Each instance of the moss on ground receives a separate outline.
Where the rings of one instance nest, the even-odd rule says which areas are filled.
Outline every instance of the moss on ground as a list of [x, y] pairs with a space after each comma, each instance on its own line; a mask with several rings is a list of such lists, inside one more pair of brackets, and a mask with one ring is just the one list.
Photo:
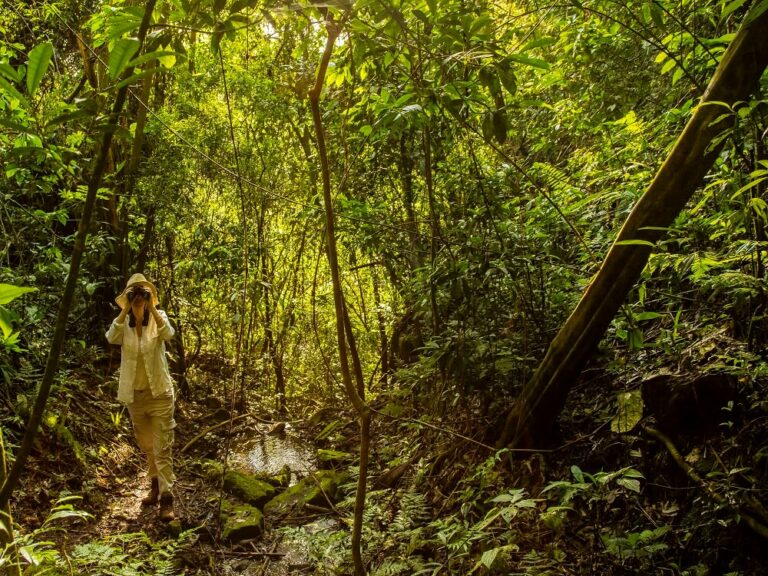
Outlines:
[[261, 536], [264, 530], [264, 518], [262, 512], [256, 507], [246, 504], [240, 504], [227, 500], [223, 500], [221, 508], [222, 532], [223, 539], [232, 542], [236, 542]]
[[276, 490], [273, 485], [259, 478], [234, 470], [230, 470], [224, 476], [224, 489], [244, 502], [260, 508], [274, 497]]
[[334, 503], [339, 497], [339, 487], [346, 477], [343, 473], [331, 470], [319, 470], [312, 475], [302, 480], [295, 485], [290, 487], [267, 503], [264, 508], [265, 514], [277, 514], [299, 509], [309, 504], [321, 506], [329, 506], [326, 497]]

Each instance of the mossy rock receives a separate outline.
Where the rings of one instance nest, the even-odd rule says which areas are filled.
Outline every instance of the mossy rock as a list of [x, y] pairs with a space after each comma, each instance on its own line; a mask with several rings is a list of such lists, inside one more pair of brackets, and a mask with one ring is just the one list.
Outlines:
[[262, 513], [258, 508], [245, 504], [238, 504], [224, 499], [221, 506], [222, 534], [223, 539], [232, 542], [236, 542], [261, 536], [264, 530], [264, 518]]
[[354, 457], [351, 453], [328, 449], [319, 449], [316, 454], [319, 467], [324, 469], [329, 468], [338, 468], [347, 466], [352, 461]]
[[320, 506], [328, 506], [326, 495], [333, 503], [339, 498], [339, 486], [346, 478], [345, 474], [331, 470], [320, 470], [310, 476], [303, 479], [295, 485], [290, 487], [267, 503], [263, 510], [267, 514], [278, 514], [294, 510], [299, 510], [308, 504]]
[[234, 470], [229, 470], [224, 477], [224, 490], [241, 500], [253, 506], [261, 507], [268, 502], [274, 497], [276, 490], [274, 486], [263, 480], [247, 474]]
[[206, 478], [211, 481], [216, 482], [220, 481], [223, 473], [223, 466], [220, 462], [208, 459], [200, 461], [200, 467]]
[[271, 476], [269, 482], [278, 488], [286, 488], [290, 485], [292, 474], [290, 467], [286, 463], [280, 470], [277, 475]]

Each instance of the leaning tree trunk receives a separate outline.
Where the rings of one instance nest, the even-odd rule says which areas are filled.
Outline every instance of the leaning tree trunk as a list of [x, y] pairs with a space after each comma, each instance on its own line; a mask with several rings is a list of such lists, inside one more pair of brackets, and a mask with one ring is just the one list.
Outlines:
[[[88, 185], [87, 193], [80, 222], [76, 236], [64, 290], [60, 302], [52, 340], [49, 351], [44, 372], [30, 417], [13, 465], [0, 490], [0, 509], [5, 508], [15, 487], [18, 483], [41, 422], [58, 366], [58, 362], [65, 335], [69, 313], [75, 290], [98, 190], [102, 182], [114, 133], [127, 96], [128, 87], [126, 85], [118, 90], [116, 97]], [[138, 34], [139, 46], [139, 54], [144, 42], [156, 0], [148, 0], [145, 5], [144, 13]], [[127, 67], [120, 80], [128, 79], [133, 73], [133, 67]]]
[[[768, 12], [757, 15], [753, 9], [738, 32], [714, 74], [700, 104], [650, 185], [630, 214], [603, 262], [599, 271], [574, 310], [551, 344], [544, 359], [508, 414], [499, 444], [517, 447], [531, 447], [542, 443], [562, 409], [572, 383], [646, 265], [653, 244], [662, 237], [662, 229], [668, 227], [695, 191], [719, 154], [724, 143], [712, 144], [713, 139], [731, 126], [731, 118], [726, 107], [749, 98], [768, 63]], [[641, 243], [626, 243], [637, 240]]]

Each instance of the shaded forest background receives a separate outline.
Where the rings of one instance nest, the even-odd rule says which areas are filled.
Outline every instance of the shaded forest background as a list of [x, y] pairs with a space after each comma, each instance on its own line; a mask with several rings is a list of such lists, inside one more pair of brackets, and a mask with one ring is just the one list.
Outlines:
[[[23, 573], [67, 573], [64, 549], [42, 545], [48, 526], [82, 510], [98, 513], [97, 484], [69, 480], [43, 456], [54, 448], [92, 476], [111, 434], [130, 435], [114, 396], [119, 350], [109, 350], [102, 334], [117, 312], [113, 299], [135, 270], [151, 278], [178, 333], [171, 354], [182, 410], [215, 397], [235, 415], [253, 412], [275, 420], [321, 423], [315, 443], [355, 453], [340, 513], [350, 526], [309, 536], [318, 573], [759, 574], [765, 562], [768, 437], [767, 288], [768, 81], [760, 68], [751, 97], [713, 104], [724, 127], [710, 144], [717, 157], [684, 210], [653, 239], [626, 242], [650, 251], [649, 262], [562, 401], [546, 430], [515, 444], [507, 415], [590, 282], [626, 220], [695, 111], [721, 59], [744, 22], [764, 25], [768, 2], [701, 0], [574, 1], [384, 0], [305, 2], [230, 0], [5, 2], [0, 7], [0, 405], [4, 461], [15, 461], [48, 365], [51, 389], [35, 443], [9, 510], [39, 509], [3, 537], [3, 562], [11, 562], [16, 538], [25, 546]], [[97, 406], [106, 427], [94, 440], [85, 406]], [[115, 566], [86, 555], [89, 574], [114, 573]], [[73, 273], [79, 225], [87, 240]], [[46, 478], [45, 496], [30, 478]], [[86, 500], [69, 508], [72, 493]], [[61, 326], [60, 353], [53, 332]]]

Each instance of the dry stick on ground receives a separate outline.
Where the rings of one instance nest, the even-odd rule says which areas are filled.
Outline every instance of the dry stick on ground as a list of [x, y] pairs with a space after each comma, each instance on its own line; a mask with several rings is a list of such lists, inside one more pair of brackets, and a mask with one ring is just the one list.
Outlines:
[[594, 278], [574, 310], [550, 345], [544, 358], [533, 376], [525, 386], [508, 414], [499, 444], [517, 447], [530, 447], [542, 444], [562, 410], [573, 382], [644, 269], [653, 247], [693, 194], [714, 162], [725, 143], [725, 138], [716, 143], [715, 138], [733, 126], [733, 105], [750, 97], [768, 63], [768, 10], [759, 15], [755, 6], [749, 13], [715, 72], [702, 100], [650, 185], [632, 210]]
[[[85, 249], [91, 220], [98, 190], [101, 185], [106, 167], [115, 130], [127, 96], [128, 88], [127, 83], [118, 90], [114, 104], [108, 120], [96, 161], [89, 181], [87, 193], [74, 245], [64, 290], [61, 298], [52, 340], [47, 359], [44, 373], [22, 442], [16, 454], [16, 460], [0, 491], [0, 509], [4, 508], [19, 481], [41, 422], [54, 379], [57, 373], [59, 357], [65, 336], [70, 309], [77, 283], [80, 266]], [[144, 41], [156, 0], [147, 0], [138, 34], [139, 48], [137, 54], [141, 52]], [[133, 74], [134, 67], [129, 66], [121, 76], [121, 80], [125, 80]]]
[[209, 433], [215, 430], [224, 426], [235, 422], [241, 419], [254, 415], [250, 413], [246, 413], [223, 421], [202, 431], [189, 441], [180, 451], [180, 453], [184, 453], [194, 444], [203, 437]]
[[668, 437], [658, 430], [647, 426], [643, 428], [647, 433], [663, 443], [678, 466], [684, 471], [686, 475], [709, 495], [714, 501], [723, 506], [731, 509], [736, 515], [740, 516], [753, 531], [768, 541], [768, 527], [749, 512], [739, 509], [731, 503], [724, 496], [717, 492], [703, 479], [699, 475], [693, 467], [685, 461], [672, 441]]

